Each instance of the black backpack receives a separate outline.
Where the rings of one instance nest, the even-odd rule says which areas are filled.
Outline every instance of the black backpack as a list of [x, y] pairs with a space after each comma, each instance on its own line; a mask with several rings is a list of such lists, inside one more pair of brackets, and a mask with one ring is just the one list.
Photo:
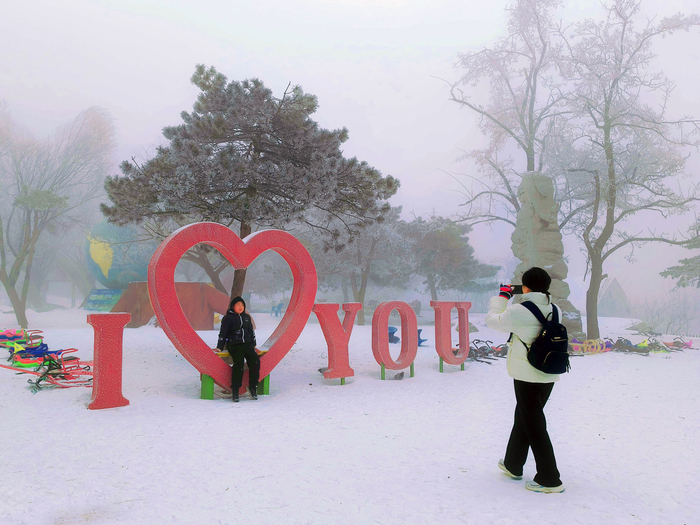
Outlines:
[[549, 374], [561, 374], [569, 371], [570, 367], [568, 349], [568, 336], [566, 327], [559, 322], [558, 310], [553, 304], [551, 320], [545, 318], [539, 308], [531, 300], [519, 303], [530, 311], [542, 325], [542, 331], [529, 347], [523, 343], [527, 350], [527, 357], [530, 364], [536, 369]]

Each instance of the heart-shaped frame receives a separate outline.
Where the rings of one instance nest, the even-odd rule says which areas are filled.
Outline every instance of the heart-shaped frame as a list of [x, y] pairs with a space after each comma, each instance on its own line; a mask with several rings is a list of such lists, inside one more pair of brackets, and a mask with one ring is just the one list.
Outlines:
[[[257, 232], [242, 240], [230, 229], [220, 224], [207, 222], [199, 222], [180, 228], [163, 241], [154, 254], [148, 266], [148, 290], [153, 309], [161, 327], [179, 352], [201, 373], [211, 376], [217, 384], [225, 388], [231, 388], [231, 367], [218, 357], [193, 329], [187, 319], [177, 297], [174, 278], [176, 266], [183, 255], [196, 244], [203, 243], [216, 249], [237, 269], [247, 268], [261, 253], [269, 249], [273, 250], [283, 257], [290, 267], [294, 282], [290, 302], [280, 323], [260, 349], [268, 351], [261, 357], [260, 378], [266, 377], [286, 355], [298, 338], [311, 313], [317, 290], [317, 274], [312, 258], [304, 246], [289, 233], [279, 230], [266, 230]], [[242, 390], [246, 387], [248, 380], [247, 371], [244, 376]]]

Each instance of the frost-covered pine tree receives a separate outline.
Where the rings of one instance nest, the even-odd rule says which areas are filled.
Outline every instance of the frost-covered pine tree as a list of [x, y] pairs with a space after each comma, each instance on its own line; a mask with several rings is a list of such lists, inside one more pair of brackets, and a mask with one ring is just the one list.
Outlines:
[[[155, 156], [142, 164], [123, 162], [121, 166], [122, 175], [108, 178], [105, 186], [112, 205], [102, 205], [102, 210], [109, 220], [118, 224], [150, 222], [157, 225], [173, 222], [180, 224], [201, 221], [214, 221], [231, 227], [238, 226], [242, 239], [255, 228], [270, 227], [284, 228], [289, 225], [302, 223], [322, 233], [329, 244], [342, 242], [344, 231], [355, 232], [380, 220], [389, 208], [385, 200], [397, 191], [400, 182], [391, 176], [385, 176], [365, 162], [343, 156], [341, 146], [348, 138], [347, 129], [325, 130], [310, 117], [318, 108], [317, 97], [304, 92], [299, 86], [289, 87], [279, 98], [258, 79], [231, 82], [214, 68], [198, 65], [191, 80], [201, 91], [191, 112], [182, 112], [182, 124], [164, 128], [163, 133], [169, 143], [157, 149]], [[234, 296], [242, 292], [246, 270], [237, 270], [231, 292]]]

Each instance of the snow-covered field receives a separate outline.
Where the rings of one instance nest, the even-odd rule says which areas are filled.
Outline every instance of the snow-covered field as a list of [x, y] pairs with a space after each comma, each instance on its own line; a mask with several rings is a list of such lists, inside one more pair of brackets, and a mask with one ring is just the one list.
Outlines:
[[[1, 414], [0, 525], [104, 523], [387, 524], [680, 524], [700, 524], [700, 350], [643, 356], [614, 353], [572, 358], [572, 371], [556, 385], [545, 413], [566, 492], [548, 495], [532, 493], [500, 472], [496, 463], [503, 455], [514, 411], [512, 384], [502, 359], [492, 364], [468, 363], [465, 372], [448, 365], [440, 375], [432, 326], [424, 327], [430, 345], [419, 349], [414, 378], [382, 381], [370, 347], [371, 327], [355, 327], [350, 343], [350, 361], [356, 375], [344, 385], [323, 379], [317, 370], [327, 365], [325, 342], [318, 323], [310, 322], [294, 347], [271, 375], [271, 394], [254, 401], [245, 395], [237, 405], [226, 399], [199, 400], [199, 374], [176, 351], [160, 329], [149, 327], [125, 330], [123, 392], [130, 406], [102, 411], [86, 410], [91, 392], [87, 387], [31, 393], [24, 376], [0, 369], [0, 404]], [[77, 347], [82, 358], [91, 359], [93, 336], [83, 311], [74, 309], [29, 315], [32, 328], [42, 328], [50, 348]], [[624, 335], [628, 320], [606, 319], [601, 322], [605, 336]], [[483, 315], [471, 315], [480, 332], [471, 336], [501, 342], [506, 338], [483, 327]], [[257, 314], [258, 340], [263, 341], [279, 319]], [[4, 328], [16, 327], [13, 314], [0, 314]], [[217, 332], [201, 332], [202, 337], [213, 346]], [[535, 474], [531, 457], [525, 469], [525, 481]]]

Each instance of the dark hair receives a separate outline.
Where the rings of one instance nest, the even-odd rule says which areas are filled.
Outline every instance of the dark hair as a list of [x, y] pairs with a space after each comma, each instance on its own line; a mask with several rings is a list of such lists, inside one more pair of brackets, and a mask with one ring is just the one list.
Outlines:
[[522, 279], [522, 284], [534, 292], [546, 293], [549, 297], [549, 293], [548, 291], [552, 280], [548, 273], [544, 269], [537, 267], [532, 267], [523, 274]]
[[235, 296], [231, 301], [229, 305], [229, 310], [233, 310], [236, 303], [241, 302], [243, 305], [245, 311], [246, 305], [246, 304], [243, 298], [239, 296]]

